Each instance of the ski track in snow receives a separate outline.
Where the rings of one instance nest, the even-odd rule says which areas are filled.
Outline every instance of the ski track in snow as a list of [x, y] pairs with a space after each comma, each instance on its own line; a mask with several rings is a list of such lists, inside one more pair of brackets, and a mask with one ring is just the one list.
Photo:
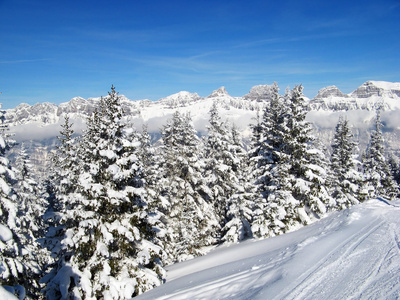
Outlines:
[[336, 212], [321, 220], [294, 232], [268, 239], [257, 241], [252, 240], [236, 245], [220, 247], [205, 256], [168, 267], [167, 283], [138, 297], [140, 299], [399, 299], [400, 292], [400, 202], [389, 202], [376, 199], [340, 212]]

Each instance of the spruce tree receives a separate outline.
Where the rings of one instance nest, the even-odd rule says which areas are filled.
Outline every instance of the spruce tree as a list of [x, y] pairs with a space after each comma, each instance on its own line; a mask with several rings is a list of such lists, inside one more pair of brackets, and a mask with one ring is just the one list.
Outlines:
[[355, 149], [357, 149], [357, 144], [354, 139], [348, 120], [340, 117], [335, 129], [334, 138], [331, 147], [332, 147], [331, 162], [331, 168], [333, 172], [333, 198], [335, 199], [337, 208], [342, 209], [358, 203], [359, 201], [363, 200], [361, 195], [362, 175], [358, 170], [358, 162], [355, 158]]
[[233, 125], [232, 130], [232, 139], [233, 143], [231, 146], [231, 151], [238, 162], [237, 168], [235, 170], [237, 178], [235, 190], [235, 193], [228, 199], [227, 203], [226, 222], [222, 230], [222, 242], [238, 242], [252, 237], [251, 226], [254, 188], [249, 179], [248, 167], [249, 165], [248, 155], [245, 151], [237, 130]]
[[27, 284], [26, 289], [26, 297], [32, 299], [37, 299], [41, 297], [41, 287], [39, 281], [42, 276], [47, 264], [51, 263], [52, 259], [49, 252], [43, 246], [40, 242], [44, 236], [45, 232], [45, 226], [43, 217], [46, 207], [45, 201], [41, 196], [39, 192], [39, 187], [32, 173], [33, 168], [23, 143], [16, 160], [16, 166], [15, 171], [17, 180], [14, 185], [14, 189], [18, 197], [18, 211], [17, 216], [18, 226], [17, 233], [20, 243], [23, 248], [21, 258], [21, 260], [26, 267], [26, 271], [25, 275]]
[[18, 228], [19, 224], [18, 215], [18, 199], [12, 187], [16, 180], [15, 175], [6, 156], [7, 151], [10, 149], [10, 142], [8, 132], [7, 134], [8, 127], [5, 121], [5, 111], [0, 107], [0, 285], [5, 287], [12, 293], [23, 299], [26, 294], [25, 288], [28, 287], [29, 280], [26, 276], [27, 272], [27, 268], [24, 264], [21, 258], [24, 253], [18, 234]]
[[[153, 241], [154, 243], [164, 249], [166, 248], [167, 224], [167, 218], [165, 214], [167, 210], [168, 204], [160, 194], [161, 189], [159, 188], [160, 176], [162, 176], [160, 170], [160, 156], [151, 143], [151, 138], [146, 125], [144, 125], [142, 129], [142, 133], [136, 133], [138, 141], [140, 141], [140, 146], [138, 149], [138, 155], [139, 159], [142, 163], [142, 175], [144, 182], [144, 187], [146, 191], [149, 216], [149, 222], [155, 231], [155, 235]], [[163, 261], [166, 265], [174, 261], [166, 256]]]
[[288, 149], [291, 157], [290, 160], [291, 165], [290, 172], [293, 177], [292, 181], [294, 198], [301, 202], [298, 211], [299, 218], [303, 224], [308, 222], [306, 217], [303, 214], [303, 208], [309, 217], [324, 215], [327, 209], [331, 208], [334, 204], [328, 192], [329, 181], [326, 169], [328, 162], [327, 158], [318, 146], [318, 142], [313, 135], [311, 123], [306, 120], [307, 110], [305, 101], [302, 92], [302, 86], [297, 86], [290, 91], [287, 97], [290, 105], [290, 115], [288, 121], [289, 133], [290, 137], [288, 145]]
[[389, 164], [391, 171], [392, 175], [394, 179], [399, 186], [400, 182], [400, 164], [397, 158], [392, 154], [389, 159]]
[[202, 171], [204, 167], [200, 150], [200, 141], [191, 123], [191, 119], [189, 115], [182, 115], [178, 112], [175, 112], [172, 118], [164, 128], [162, 132], [162, 138], [163, 144], [161, 148], [163, 158], [161, 164], [162, 174], [162, 178], [159, 183], [161, 190], [159, 195], [169, 203], [166, 213], [168, 221], [169, 234], [165, 237], [167, 245], [166, 250], [173, 261], [182, 261], [203, 254], [201, 247], [212, 245], [217, 242], [216, 229], [219, 225], [211, 202], [207, 201], [208, 193], [208, 189], [202, 177]]
[[59, 283], [54, 281], [58, 272], [65, 264], [64, 257], [68, 257], [67, 248], [61, 243], [65, 237], [66, 231], [71, 222], [69, 216], [75, 208], [78, 198], [73, 196], [77, 186], [77, 180], [80, 168], [79, 161], [78, 149], [76, 140], [73, 136], [74, 132], [68, 115], [64, 115], [64, 122], [61, 126], [60, 135], [56, 137], [60, 143], [56, 146], [56, 150], [51, 157], [51, 166], [48, 177], [43, 183], [42, 198], [46, 200], [47, 204], [47, 208], [43, 216], [47, 231], [42, 241], [43, 245], [50, 251], [54, 260], [47, 268], [46, 273], [40, 281], [46, 285], [45, 293], [48, 298], [53, 297], [60, 297]]
[[[227, 222], [224, 227], [222, 241], [225, 242], [235, 242], [243, 240], [247, 238], [256, 237], [262, 237], [269, 236], [270, 229], [268, 219], [267, 221], [266, 199], [261, 187], [265, 163], [263, 139], [264, 133], [264, 115], [260, 117], [260, 111], [258, 110], [253, 124], [250, 125], [252, 134], [248, 152], [245, 156], [242, 161], [241, 171], [239, 175], [239, 187], [228, 201], [227, 214]], [[274, 82], [275, 91], [278, 92], [278, 86]]]
[[271, 98], [264, 109], [259, 136], [259, 149], [256, 157], [255, 182], [258, 192], [258, 196], [255, 200], [252, 228], [253, 234], [257, 237], [266, 237], [284, 232], [293, 224], [295, 212], [298, 202], [291, 195], [291, 188], [289, 178], [289, 153], [286, 152], [288, 140], [288, 104], [285, 99], [278, 94], [278, 86], [275, 85]]
[[227, 222], [227, 217], [228, 201], [231, 197], [240, 187], [240, 173], [243, 166], [242, 161], [244, 157], [244, 151], [238, 136], [240, 134], [233, 128], [230, 130], [226, 124], [220, 119], [216, 102], [214, 102], [210, 110], [210, 116], [208, 130], [208, 134], [205, 140], [205, 164], [204, 175], [207, 186], [209, 190], [208, 194], [209, 200], [213, 203], [220, 226], [216, 235], [221, 236], [221, 230]]
[[380, 110], [376, 111], [375, 127], [371, 134], [369, 143], [363, 161], [363, 167], [370, 198], [374, 197], [383, 196], [393, 199], [398, 195], [398, 187], [391, 173], [390, 167], [384, 154], [385, 152], [384, 142], [382, 130], [383, 125], [381, 121]]
[[300, 224], [306, 224], [310, 222], [310, 218], [318, 217], [324, 214], [328, 208], [333, 206], [333, 202], [328, 192], [329, 179], [327, 171], [327, 160], [322, 151], [317, 147], [317, 143], [312, 134], [311, 124], [305, 120], [307, 112], [301, 86], [296, 86], [293, 90], [287, 91], [283, 97], [278, 94], [278, 87], [276, 86], [267, 105], [264, 110], [259, 136], [258, 151], [253, 153], [252, 160], [255, 167], [253, 172], [259, 196], [255, 198], [252, 227], [253, 234], [258, 237], [265, 237], [283, 233]]
[[136, 152], [140, 144], [125, 128], [122, 118], [122, 110], [118, 94], [113, 87], [107, 98], [101, 98], [98, 109], [88, 121], [88, 126], [79, 145], [80, 151], [79, 172], [75, 190], [68, 194], [69, 206], [65, 207], [65, 234], [62, 241], [63, 249], [59, 262], [56, 275], [47, 285], [47, 297], [73, 297], [89, 299], [100, 298], [117, 299], [133, 297], [161, 283], [165, 275], [162, 265], [163, 252], [161, 248], [153, 244], [154, 231], [148, 219], [146, 196], [141, 173], [141, 163]]

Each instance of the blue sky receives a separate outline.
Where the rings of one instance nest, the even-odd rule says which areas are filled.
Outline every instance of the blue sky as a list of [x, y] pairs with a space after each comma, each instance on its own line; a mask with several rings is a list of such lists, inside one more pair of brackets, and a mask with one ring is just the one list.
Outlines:
[[344, 93], [349, 93], [368, 80], [400, 81], [400, 6], [399, 0], [361, 1], [224, 1], [138, 1], [120, 0], [110, 1], [72, 0], [64, 1], [0, 0], [0, 100], [4, 108], [11, 108], [23, 102], [31, 104], [44, 101], [56, 103], [65, 102], [78, 95], [85, 98], [106, 95], [113, 83], [117, 90], [132, 100], [147, 99], [155, 100], [183, 90], [206, 96], [223, 85], [232, 96], [243, 96], [253, 85], [278, 83], [282, 91], [297, 84], [303, 84], [305, 94], [310, 98], [314, 97], [320, 88], [336, 84]]

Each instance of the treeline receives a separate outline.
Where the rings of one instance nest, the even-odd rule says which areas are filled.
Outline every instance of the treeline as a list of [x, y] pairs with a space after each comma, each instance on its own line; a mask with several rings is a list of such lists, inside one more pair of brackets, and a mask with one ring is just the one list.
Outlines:
[[200, 139], [192, 124], [190, 116], [176, 112], [162, 129], [160, 142], [157, 146], [150, 144], [150, 137], [145, 128], [139, 133], [124, 123], [118, 94], [113, 87], [108, 96], [100, 100], [98, 108], [87, 120], [87, 128], [81, 137], [74, 137], [72, 126], [67, 116], [60, 132], [59, 144], [52, 158], [53, 166], [47, 179], [40, 183], [35, 182], [29, 158], [23, 147], [15, 166], [11, 166], [5, 155], [11, 145], [3, 112], [1, 121], [0, 154], [0, 249], [0, 263], [1, 285], [20, 298], [35, 299], [43, 298], [54, 299], [128, 299], [163, 283], [165, 279], [165, 265], [203, 255], [205, 247], [252, 238], [266, 238], [281, 234], [320, 218], [328, 212], [343, 209], [373, 197], [395, 198], [398, 194], [399, 167], [395, 160], [385, 158], [380, 115], [378, 110], [368, 149], [360, 156], [348, 121], [341, 117], [336, 127], [330, 155], [313, 135], [311, 124], [305, 120], [307, 112], [300, 85], [280, 96], [276, 84], [274, 91], [252, 126], [252, 139], [248, 152], [244, 148], [238, 131], [220, 119], [217, 102], [210, 109], [208, 135]]

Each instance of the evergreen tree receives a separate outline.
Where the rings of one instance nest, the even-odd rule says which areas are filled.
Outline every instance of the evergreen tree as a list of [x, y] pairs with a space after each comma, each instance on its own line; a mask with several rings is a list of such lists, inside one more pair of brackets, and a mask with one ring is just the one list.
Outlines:
[[222, 242], [237, 242], [252, 237], [251, 227], [253, 202], [254, 188], [249, 179], [248, 168], [248, 155], [244, 150], [241, 139], [239, 137], [239, 133], [233, 125], [232, 130], [232, 137], [233, 143], [231, 146], [231, 151], [237, 159], [239, 163], [237, 166], [236, 171], [238, 181], [236, 185], [235, 192], [228, 200], [227, 203], [226, 222], [222, 230]]
[[397, 158], [393, 155], [391, 155], [389, 159], [389, 164], [391, 171], [392, 175], [394, 179], [397, 183], [399, 186], [400, 182], [400, 165]]
[[[157, 245], [164, 249], [166, 248], [166, 238], [168, 234], [167, 225], [167, 218], [165, 214], [169, 203], [160, 194], [161, 189], [159, 188], [160, 174], [159, 170], [160, 168], [160, 157], [151, 143], [151, 138], [147, 130], [147, 126], [143, 126], [141, 134], [138, 134], [138, 141], [140, 141], [140, 146], [138, 149], [138, 155], [139, 159], [142, 163], [142, 175], [145, 183], [144, 186], [147, 196], [147, 203], [149, 214], [149, 221], [155, 232], [155, 234], [153, 242]], [[165, 257], [163, 262], [166, 264], [172, 263], [172, 259]]]
[[[263, 166], [265, 161], [263, 155], [263, 135], [264, 133], [263, 120], [258, 109], [257, 111], [255, 123], [250, 125], [252, 131], [252, 135], [248, 152], [242, 163], [242, 171], [239, 177], [241, 182], [238, 189], [234, 195], [229, 199], [228, 203], [227, 222], [223, 229], [223, 236], [222, 240], [225, 242], [236, 242], [248, 238], [254, 237], [268, 236], [269, 228], [269, 224], [266, 217], [266, 201], [260, 189], [260, 179], [263, 173]], [[278, 86], [274, 82], [275, 91], [278, 92]]]
[[278, 94], [278, 88], [276, 85], [269, 102], [264, 111], [259, 138], [258, 152], [253, 153], [252, 159], [255, 167], [253, 172], [259, 196], [255, 198], [252, 227], [253, 234], [258, 237], [265, 237], [282, 233], [300, 224], [308, 224], [311, 218], [321, 216], [333, 203], [328, 191], [328, 173], [326, 172], [327, 160], [322, 151], [318, 149], [316, 142], [312, 135], [311, 124], [305, 120], [307, 112], [302, 92], [302, 87], [298, 86], [287, 92], [283, 97]]
[[375, 127], [371, 134], [369, 144], [367, 148], [363, 162], [363, 166], [370, 197], [385, 196], [392, 199], [398, 195], [398, 187], [393, 177], [387, 160], [384, 154], [385, 150], [382, 129], [383, 125], [381, 121], [380, 110], [377, 110], [376, 114]]
[[57, 190], [58, 195], [67, 195], [75, 189], [77, 181], [77, 175], [79, 171], [77, 169], [77, 165], [78, 161], [77, 152], [78, 151], [75, 146], [76, 141], [73, 137], [74, 132], [72, 128], [73, 124], [71, 123], [68, 115], [64, 115], [64, 124], [61, 125], [62, 130], [60, 131], [60, 135], [57, 137], [60, 143], [56, 148], [56, 155], [53, 156], [53, 160]]
[[18, 199], [12, 186], [15, 182], [16, 178], [14, 173], [11, 168], [8, 160], [5, 155], [10, 148], [9, 136], [7, 133], [8, 126], [5, 122], [5, 111], [0, 110], [0, 285], [7, 287], [8, 290], [22, 299], [25, 297], [25, 289], [28, 285], [30, 281], [26, 278], [27, 270], [21, 258], [24, 253], [17, 233], [19, 224], [17, 215], [18, 209]]
[[64, 297], [72, 297], [89, 299], [100, 298], [117, 299], [133, 297], [161, 283], [165, 275], [162, 265], [163, 252], [161, 248], [153, 244], [154, 232], [148, 218], [146, 198], [141, 171], [141, 165], [136, 152], [141, 143], [126, 131], [122, 118], [122, 111], [118, 95], [113, 86], [109, 96], [100, 100], [99, 108], [88, 121], [88, 126], [80, 144], [80, 153], [79, 172], [75, 189], [72, 193], [68, 193], [69, 205], [64, 208], [65, 212], [65, 234], [62, 242], [63, 250], [56, 271], [57, 273], [47, 285], [47, 296], [51, 298]]
[[43, 218], [46, 207], [44, 199], [40, 197], [38, 184], [31, 173], [33, 167], [26, 152], [24, 144], [22, 144], [19, 155], [16, 160], [16, 176], [17, 180], [14, 185], [14, 189], [18, 196], [18, 211], [17, 215], [18, 227], [17, 234], [22, 247], [23, 247], [21, 259], [26, 268], [26, 294], [29, 299], [37, 299], [42, 296], [39, 282], [46, 265], [52, 262], [50, 254], [38, 241], [44, 237], [45, 228]]
[[307, 110], [304, 98], [302, 92], [302, 86], [296, 86], [288, 95], [290, 110], [290, 115], [288, 119], [289, 134], [290, 138], [288, 144], [288, 152], [290, 155], [290, 172], [293, 177], [292, 182], [293, 189], [292, 193], [295, 199], [300, 200], [300, 208], [297, 210], [299, 218], [303, 224], [309, 222], [303, 212], [303, 208], [309, 216], [321, 216], [329, 209], [333, 207], [334, 203], [328, 192], [329, 180], [326, 170], [328, 162], [327, 158], [318, 146], [318, 143], [312, 133], [312, 125], [306, 120]]
[[214, 102], [210, 110], [210, 117], [209, 121], [208, 134], [205, 140], [205, 166], [204, 175], [207, 186], [209, 189], [208, 196], [214, 205], [216, 215], [221, 226], [216, 235], [221, 236], [221, 230], [225, 225], [227, 221], [227, 217], [228, 201], [233, 194], [241, 187], [240, 176], [241, 169], [244, 156], [244, 150], [239, 140], [238, 133], [234, 127], [230, 131], [226, 124], [221, 121], [219, 116], [216, 102]]
[[333, 186], [333, 197], [336, 202], [336, 206], [340, 209], [346, 208], [363, 200], [361, 195], [362, 175], [358, 170], [358, 163], [355, 157], [354, 151], [357, 149], [357, 144], [353, 139], [353, 135], [350, 128], [348, 120], [341, 117], [335, 129], [335, 133], [332, 145], [331, 166], [334, 175]]
[[289, 154], [286, 152], [288, 140], [288, 104], [285, 99], [278, 94], [279, 89], [275, 84], [271, 98], [264, 109], [259, 136], [259, 149], [255, 157], [256, 161], [255, 172], [255, 182], [258, 192], [258, 197], [255, 199], [252, 228], [253, 234], [257, 237], [266, 237], [278, 234], [288, 229], [293, 223], [296, 208], [299, 204], [291, 195], [291, 188], [289, 178]]
[[26, 151], [24, 144], [22, 144], [20, 151], [15, 163], [16, 167], [15, 170], [17, 180], [14, 186], [15, 191], [18, 195], [19, 201], [19, 219], [20, 227], [25, 231], [24, 235], [29, 236], [34, 239], [42, 237], [44, 233], [43, 215], [46, 208], [46, 204], [40, 196], [39, 190], [39, 186], [34, 177], [31, 171], [33, 170], [33, 166]]
[[189, 115], [182, 116], [179, 112], [175, 112], [172, 118], [164, 128], [162, 134], [162, 149], [163, 160], [161, 165], [162, 173], [162, 178], [160, 181], [161, 197], [169, 202], [166, 214], [168, 221], [168, 227], [170, 231], [166, 239], [167, 244], [166, 250], [171, 258], [176, 261], [180, 261], [203, 254], [200, 248], [216, 243], [217, 239], [215, 232], [219, 225], [215, 215], [212, 203], [206, 201], [209, 191], [202, 177], [202, 171], [204, 168], [200, 151], [200, 141], [191, 123], [191, 119]]
[[56, 147], [56, 151], [52, 154], [51, 159], [52, 163], [48, 178], [45, 181], [43, 185], [42, 198], [46, 200], [47, 204], [47, 208], [44, 214], [44, 219], [47, 229], [46, 234], [42, 241], [43, 245], [51, 252], [51, 256], [56, 259], [47, 267], [46, 274], [40, 281], [47, 285], [45, 292], [48, 298], [55, 297], [60, 297], [58, 283], [53, 282], [59, 270], [64, 267], [65, 262], [64, 257], [69, 255], [66, 248], [62, 244], [63, 238], [64, 240], [67, 227], [71, 225], [68, 213], [72, 214], [77, 202], [77, 198], [73, 196], [77, 186], [77, 179], [80, 171], [78, 149], [76, 141], [73, 137], [74, 132], [68, 114], [64, 118], [64, 122], [61, 126], [60, 134], [57, 138], [59, 143]]

